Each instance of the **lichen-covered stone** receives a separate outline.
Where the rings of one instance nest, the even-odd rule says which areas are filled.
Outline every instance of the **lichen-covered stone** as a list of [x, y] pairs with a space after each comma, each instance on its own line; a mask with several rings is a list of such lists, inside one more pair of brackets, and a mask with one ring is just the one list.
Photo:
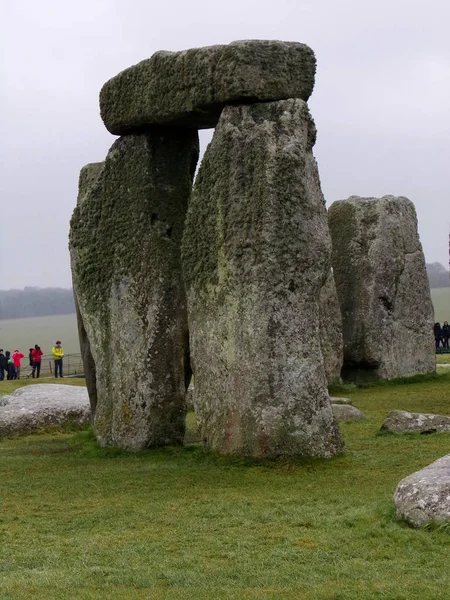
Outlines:
[[343, 345], [342, 322], [339, 303], [332, 271], [331, 269], [324, 285], [322, 286], [319, 298], [320, 324], [320, 334], [321, 346], [327, 380], [329, 386], [340, 382], [342, 365], [343, 365]]
[[290, 100], [225, 108], [200, 167], [187, 217], [182, 249], [183, 267], [188, 303], [191, 355], [195, 380], [194, 403], [202, 440], [221, 452], [252, 456], [298, 455], [331, 457], [343, 448], [343, 443], [331, 409], [319, 336], [319, 296], [330, 270], [331, 241], [329, 236], [325, 206], [312, 149], [315, 139], [315, 128], [304, 100]]
[[441, 522], [450, 521], [450, 454], [449, 454], [400, 481], [395, 492], [394, 501], [398, 516], [404, 519], [412, 526], [419, 527], [431, 522]]
[[[78, 297], [77, 282], [74, 277], [73, 285], [80, 349], [91, 409], [92, 418], [95, 414], [97, 402], [97, 395], [95, 365], [90, 348], [90, 344], [78, 303]], [[80, 173], [77, 204], [81, 205], [86, 199], [87, 203], [86, 208], [89, 213], [89, 204], [93, 203], [95, 208], [99, 209], [101, 205], [102, 178], [104, 163], [100, 162], [98, 163], [91, 163], [83, 167]], [[71, 245], [70, 250], [72, 272], [75, 273], [76, 265], [78, 258], [78, 250], [75, 246]], [[96, 231], [96, 225], [94, 224], [90, 232], [92, 237], [89, 245], [95, 244]], [[88, 219], [85, 224], [86, 228], [90, 225]]]
[[157, 52], [151, 57], [123, 71], [106, 83], [100, 92], [100, 105], [101, 115], [106, 127], [111, 133], [120, 135], [158, 124], [169, 124], [198, 129], [215, 127], [223, 107], [228, 104], [245, 103], [293, 98], [308, 99], [314, 87], [316, 61], [313, 51], [303, 43], [260, 40], [246, 40], [229, 44], [198, 48], [180, 52]]
[[450, 432], [450, 416], [444, 415], [429, 414], [423, 413], [413, 413], [406, 411], [396, 410], [390, 412], [387, 417], [382, 426], [382, 430], [388, 431], [399, 434], [406, 433], [416, 433], [427, 434], [439, 432]]
[[433, 331], [434, 316], [422, 247], [419, 239], [415, 208], [411, 201], [404, 197], [385, 196], [379, 199], [353, 196], [346, 200], [333, 203], [328, 212], [330, 229], [333, 242], [333, 269], [343, 322], [344, 350], [344, 360], [343, 377], [349, 380], [366, 379], [388, 379], [420, 373], [429, 373], [435, 370]]
[[359, 421], [365, 419], [365, 414], [357, 408], [349, 404], [337, 403], [332, 403], [332, 410], [335, 417], [339, 422], [350, 422]]
[[330, 397], [330, 400], [332, 404], [348, 405], [352, 405], [354, 403], [353, 402], [350, 398], [342, 397]]
[[110, 149], [99, 182], [76, 208], [72, 219], [70, 238], [74, 286], [81, 315], [95, 365], [97, 400], [94, 427], [99, 443], [134, 450], [150, 446], [183, 443], [185, 423], [185, 399], [188, 352], [188, 337], [185, 295], [181, 277], [180, 250], [182, 232], [198, 154], [198, 132], [171, 129], [120, 138]]
[[78, 386], [51, 384], [38, 384], [20, 388], [10, 395], [3, 397], [0, 406], [0, 437], [9, 437], [19, 435], [27, 435], [45, 429], [88, 425], [91, 416], [88, 395], [85, 388]]

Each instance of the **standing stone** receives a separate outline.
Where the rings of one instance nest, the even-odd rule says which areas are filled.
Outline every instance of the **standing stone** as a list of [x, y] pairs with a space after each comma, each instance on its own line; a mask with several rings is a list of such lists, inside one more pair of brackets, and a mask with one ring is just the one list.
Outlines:
[[[97, 231], [96, 223], [100, 213], [101, 207], [102, 179], [104, 162], [91, 163], [83, 167], [80, 173], [79, 182], [77, 205], [74, 215], [73, 223], [79, 218], [82, 211], [85, 234], [91, 236], [84, 248], [80, 248], [81, 253], [88, 252], [95, 243]], [[91, 409], [92, 419], [95, 414], [97, 402], [97, 394], [95, 365], [92, 355], [89, 340], [79, 306], [78, 297], [77, 281], [73, 277], [73, 287], [77, 321], [80, 349]], [[78, 249], [71, 244], [70, 249], [72, 273], [74, 274], [78, 260]]]
[[329, 236], [325, 206], [312, 149], [315, 141], [315, 127], [305, 102], [297, 98], [283, 101], [225, 108], [199, 170], [188, 214], [183, 241], [183, 270], [187, 293], [192, 364], [195, 378], [194, 403], [202, 438], [210, 447], [226, 453], [255, 456], [301, 455], [331, 457], [343, 448], [343, 443], [331, 409], [319, 336], [319, 296], [330, 270], [331, 241]]
[[384, 196], [380, 199], [354, 197], [333, 203], [329, 210], [329, 222], [333, 245], [333, 268], [343, 321], [344, 349], [344, 362], [343, 377], [349, 379], [388, 379], [420, 373], [429, 373], [435, 370], [433, 331], [434, 317], [423, 252], [418, 233], [416, 212], [413, 203], [405, 197]]
[[267, 40], [244, 40], [225, 45], [218, 45], [191, 49], [179, 52], [161, 51], [116, 75], [104, 85], [100, 93], [100, 112], [106, 127], [111, 133], [121, 135], [144, 129], [151, 125], [168, 124], [198, 129], [215, 127], [224, 106], [228, 104], [239, 104], [295, 98], [308, 99], [314, 87], [316, 62], [312, 49], [302, 43]]
[[185, 400], [188, 352], [188, 335], [185, 296], [181, 278], [180, 249], [183, 226], [198, 155], [198, 132], [173, 129], [156, 131], [120, 138], [114, 143], [106, 159], [99, 187], [100, 202], [92, 192], [75, 210], [71, 226], [71, 245], [74, 287], [96, 370], [97, 405], [94, 422], [95, 433], [100, 444], [136, 450], [146, 447], [182, 443], [185, 425]]
[[330, 270], [325, 283], [321, 289], [319, 298], [320, 324], [320, 338], [327, 382], [329, 386], [340, 383], [341, 372], [343, 361], [343, 346], [342, 323], [341, 313], [334, 280], [333, 272]]

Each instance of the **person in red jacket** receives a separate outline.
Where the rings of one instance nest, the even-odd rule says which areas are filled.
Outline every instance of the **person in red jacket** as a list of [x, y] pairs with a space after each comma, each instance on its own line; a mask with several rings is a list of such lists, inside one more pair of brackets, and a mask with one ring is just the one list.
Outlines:
[[35, 378], [39, 378], [40, 375], [41, 363], [43, 352], [40, 347], [40, 346], [36, 344], [34, 349], [32, 352], [33, 366], [32, 377]]
[[22, 358], [24, 358], [24, 354], [19, 352], [18, 350], [15, 350], [12, 356], [13, 363], [16, 369], [16, 379], [20, 379], [21, 361]]

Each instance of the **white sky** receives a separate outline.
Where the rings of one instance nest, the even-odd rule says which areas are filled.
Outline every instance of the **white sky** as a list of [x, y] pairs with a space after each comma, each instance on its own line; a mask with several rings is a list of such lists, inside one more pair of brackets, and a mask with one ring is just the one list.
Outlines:
[[[103, 83], [120, 71], [161, 49], [174, 50], [252, 38], [306, 42], [314, 49], [318, 60], [316, 86], [309, 104], [319, 132], [315, 153], [318, 160], [323, 190], [328, 203], [355, 194], [366, 196], [406, 195], [415, 203], [419, 218], [419, 227], [427, 261], [448, 264], [450, 128], [450, 3], [445, 0], [232, 0], [217, 2], [213, 0], [79, 0], [75, 2], [50, 0], [0, 0], [0, 172], [1, 182], [0, 249], [1, 289], [28, 285], [49, 286], [71, 286], [68, 247], [69, 220], [76, 202], [79, 169], [86, 163], [103, 160], [114, 139], [104, 127], [99, 116], [98, 93]], [[211, 132], [201, 134], [203, 144], [210, 140]]]

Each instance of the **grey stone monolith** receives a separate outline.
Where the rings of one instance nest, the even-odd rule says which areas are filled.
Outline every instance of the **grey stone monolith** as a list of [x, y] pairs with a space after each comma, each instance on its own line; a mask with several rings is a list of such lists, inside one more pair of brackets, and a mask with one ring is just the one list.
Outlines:
[[332, 271], [330, 270], [327, 279], [321, 289], [319, 298], [320, 324], [320, 334], [321, 346], [328, 385], [338, 384], [341, 379], [341, 371], [343, 363], [343, 345], [342, 322], [339, 303]]
[[146, 447], [182, 443], [185, 429], [185, 395], [187, 383], [188, 337], [185, 295], [181, 275], [180, 252], [181, 239], [198, 153], [198, 132], [177, 129], [161, 130], [127, 136], [117, 140], [108, 153], [98, 185], [77, 206], [72, 217], [70, 240], [74, 289], [95, 365], [97, 401], [94, 423], [95, 433], [100, 444], [136, 450]]
[[418, 233], [416, 211], [411, 201], [404, 197], [385, 196], [378, 199], [353, 196], [345, 200], [333, 203], [328, 212], [330, 229], [333, 243], [333, 270], [343, 319], [344, 359], [343, 377], [348, 380], [375, 379], [389, 379], [421, 373], [429, 373], [435, 370], [433, 330], [434, 315], [427, 276], [424, 256]]
[[150, 125], [174, 125], [198, 129], [215, 127], [225, 105], [294, 98], [308, 99], [314, 87], [316, 63], [313, 51], [306, 44], [268, 40], [244, 40], [225, 45], [196, 48], [180, 52], [161, 51], [116, 75], [104, 85], [100, 93], [100, 105], [101, 115], [106, 127], [111, 133], [121, 135], [145, 129]]
[[[73, 287], [80, 349], [86, 383], [88, 392], [92, 418], [94, 417], [97, 403], [97, 393], [95, 363], [92, 356], [89, 339], [84, 324], [83, 317], [79, 308], [77, 282], [73, 277]], [[80, 171], [77, 204], [80, 212], [83, 201], [87, 203], [88, 211], [94, 209], [99, 209], [101, 205], [102, 181], [104, 162], [86, 164]], [[78, 250], [71, 243], [70, 249], [72, 271], [74, 273], [78, 259]], [[95, 244], [96, 232], [97, 234], [95, 223], [90, 228], [91, 238], [84, 250], [89, 252], [90, 247]], [[86, 218], [86, 230], [89, 226]]]
[[209, 446], [222, 452], [241, 455], [274, 457], [288, 455], [332, 457], [343, 448], [343, 442], [331, 409], [319, 333], [319, 295], [330, 271], [331, 247], [324, 200], [312, 148], [315, 142], [315, 127], [305, 102], [297, 98], [284, 101], [227, 107], [223, 111], [213, 138], [204, 156], [196, 181], [186, 223], [182, 249], [183, 267], [188, 303], [191, 355], [195, 380], [194, 405], [202, 439]]

